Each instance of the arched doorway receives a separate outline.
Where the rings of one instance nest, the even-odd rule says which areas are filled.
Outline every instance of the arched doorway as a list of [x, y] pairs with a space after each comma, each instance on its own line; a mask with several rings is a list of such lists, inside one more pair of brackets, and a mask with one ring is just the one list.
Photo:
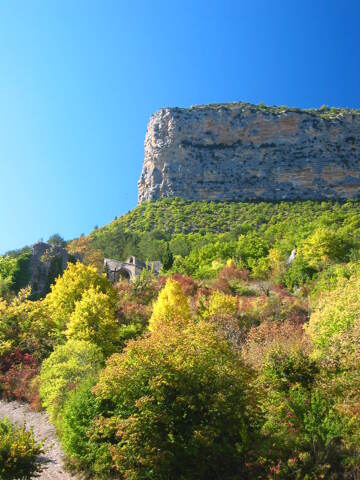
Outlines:
[[131, 276], [129, 271], [127, 269], [123, 268], [122, 268], [116, 273], [118, 273], [118, 277], [119, 281], [121, 279], [130, 280]]

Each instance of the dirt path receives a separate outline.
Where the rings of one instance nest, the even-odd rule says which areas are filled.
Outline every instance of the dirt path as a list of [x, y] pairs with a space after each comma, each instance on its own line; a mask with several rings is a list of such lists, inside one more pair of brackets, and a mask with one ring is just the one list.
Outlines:
[[32, 412], [27, 405], [19, 402], [5, 402], [0, 400], [0, 418], [7, 416], [13, 423], [21, 424], [25, 421], [27, 426], [33, 428], [34, 434], [37, 440], [46, 439], [45, 445], [46, 453], [40, 457], [40, 461], [47, 464], [38, 479], [43, 480], [75, 480], [77, 477], [72, 476], [65, 471], [62, 459], [63, 454], [55, 434], [54, 428], [50, 423], [46, 412]]

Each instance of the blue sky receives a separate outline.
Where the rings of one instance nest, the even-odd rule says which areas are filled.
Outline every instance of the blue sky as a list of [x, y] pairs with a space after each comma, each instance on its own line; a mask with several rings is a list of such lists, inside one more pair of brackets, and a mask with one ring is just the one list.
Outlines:
[[241, 100], [304, 107], [317, 107], [323, 104], [360, 108], [360, 1], [348, 0], [133, 0], [0, 0], [0, 252], [30, 244], [57, 232], [68, 239], [87, 233], [96, 225], [102, 225], [137, 205], [137, 181], [141, 172], [145, 131], [150, 114], [161, 107]]

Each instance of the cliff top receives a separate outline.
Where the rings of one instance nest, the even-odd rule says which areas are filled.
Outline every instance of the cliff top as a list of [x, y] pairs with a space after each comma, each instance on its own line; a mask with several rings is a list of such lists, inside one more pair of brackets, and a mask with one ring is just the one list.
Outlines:
[[194, 105], [187, 108], [181, 107], [166, 107], [159, 109], [162, 110], [187, 111], [202, 110], [223, 110], [221, 109], [231, 110], [240, 108], [251, 112], [261, 111], [267, 113], [278, 114], [290, 112], [299, 113], [303, 113], [318, 116], [322, 118], [334, 118], [340, 115], [346, 115], [350, 114], [355, 115], [360, 115], [360, 109], [356, 109], [343, 107], [328, 107], [326, 104], [317, 109], [315, 108], [304, 109], [306, 108], [290, 107], [285, 105], [275, 106], [266, 105], [262, 103], [254, 104], [248, 102], [234, 101], [236, 102], [224, 103], [215, 103]]

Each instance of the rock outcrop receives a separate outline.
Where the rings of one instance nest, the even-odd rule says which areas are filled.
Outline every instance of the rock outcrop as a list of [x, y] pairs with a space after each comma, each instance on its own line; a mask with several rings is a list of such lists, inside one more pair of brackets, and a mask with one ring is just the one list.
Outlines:
[[306, 199], [360, 199], [360, 111], [340, 109], [301, 110], [282, 107], [269, 107], [238, 103], [234, 104], [200, 106], [187, 109], [177, 108], [164, 108], [152, 115], [148, 125], [145, 142], [145, 156], [138, 194], [139, 204], [143, 201], [176, 196], [192, 200], [211, 200], [226, 201], [265, 200], [270, 201]]
[[49, 243], [39, 242], [33, 245], [30, 260], [30, 275], [31, 297], [35, 299], [40, 298], [47, 294], [50, 290], [50, 286], [54, 281], [56, 277], [63, 274], [68, 262], [68, 254], [66, 249], [62, 247], [48, 244]]

